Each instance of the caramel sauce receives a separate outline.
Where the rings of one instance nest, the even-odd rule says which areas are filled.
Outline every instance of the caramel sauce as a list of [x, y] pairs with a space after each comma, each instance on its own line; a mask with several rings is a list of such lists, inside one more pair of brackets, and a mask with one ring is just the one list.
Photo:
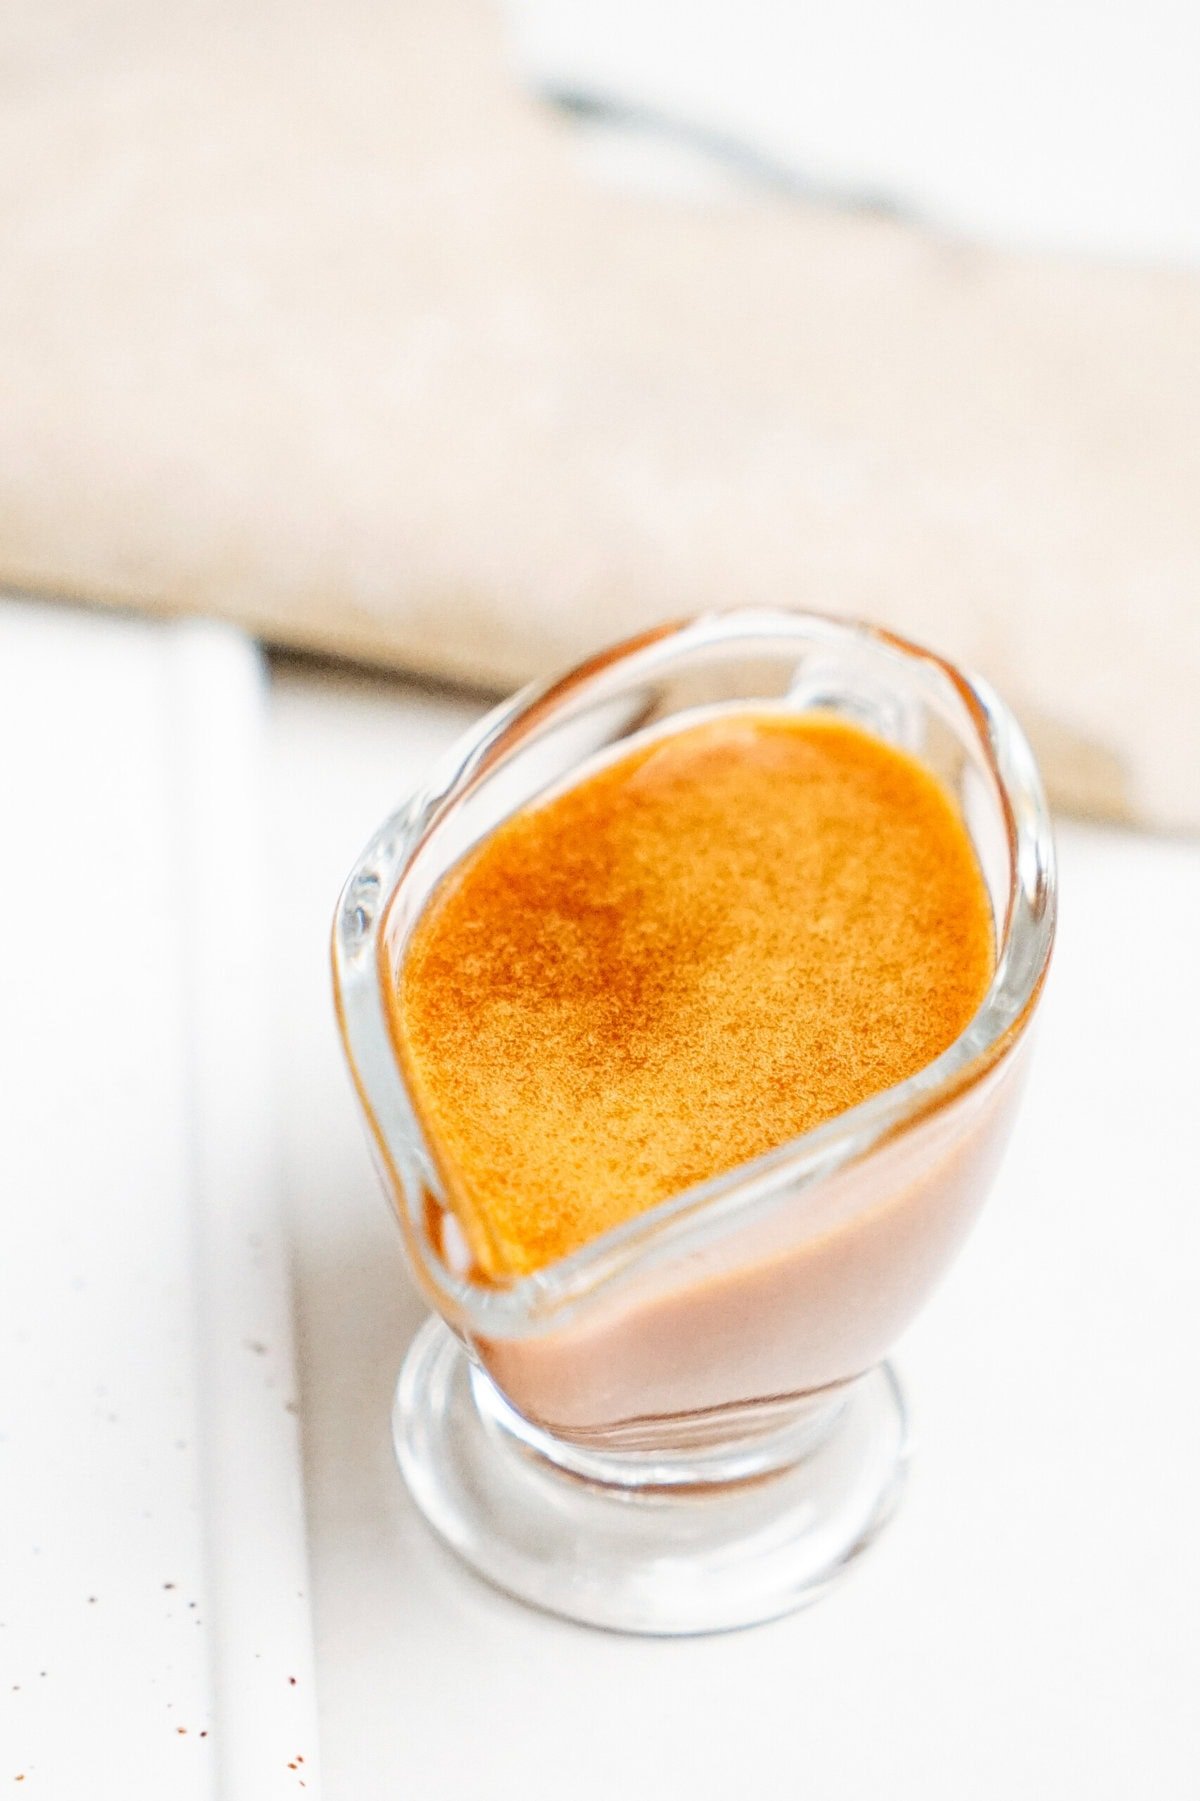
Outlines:
[[649, 741], [548, 800], [513, 814], [442, 878], [413, 929], [391, 1000], [394, 1034], [424, 1130], [473, 1255], [487, 1275], [522, 1274], [544, 1266], [666, 1198], [797, 1136], [915, 1073], [949, 1047], [979, 1007], [994, 972], [995, 940], [991, 909], [968, 836], [946, 791], [918, 761], [834, 717], [745, 713], [708, 720]]

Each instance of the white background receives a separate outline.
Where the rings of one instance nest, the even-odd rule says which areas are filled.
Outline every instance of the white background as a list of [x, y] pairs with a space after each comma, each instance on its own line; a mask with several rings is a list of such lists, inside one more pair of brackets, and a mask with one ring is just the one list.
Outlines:
[[1200, 263], [1200, 8], [1187, 0], [911, 0], [887, 6], [872, 0], [504, 0], [519, 64], [531, 81], [602, 96], [664, 120], [716, 132], [781, 166], [817, 191], [882, 199], [929, 225], [1009, 245], [1188, 264]]

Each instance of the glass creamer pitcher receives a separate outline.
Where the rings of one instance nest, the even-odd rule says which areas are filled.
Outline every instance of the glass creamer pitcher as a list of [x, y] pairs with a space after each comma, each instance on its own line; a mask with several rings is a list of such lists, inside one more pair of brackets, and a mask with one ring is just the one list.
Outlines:
[[[414, 1498], [436, 1531], [485, 1578], [535, 1605], [600, 1626], [649, 1633], [687, 1633], [736, 1627], [778, 1615], [817, 1595], [873, 1537], [895, 1504], [906, 1459], [905, 1411], [886, 1357], [953, 1257], [985, 1196], [1015, 1108], [1030, 1022], [1044, 981], [1054, 934], [1055, 882], [1051, 828], [1035, 764], [1016, 722], [992, 691], [936, 656], [881, 629], [795, 611], [716, 612], [661, 628], [600, 654], [558, 681], [526, 690], [467, 734], [424, 790], [378, 831], [351, 875], [338, 905], [334, 935], [335, 988], [343, 1043], [413, 1270], [434, 1311], [403, 1364], [393, 1418], [398, 1457]], [[935, 1061], [898, 1085], [769, 1153], [677, 1195], [534, 1273], [499, 1281], [474, 1268], [402, 1075], [388, 1007], [409, 933], [440, 876], [508, 814], [587, 772], [602, 755], [694, 718], [761, 709], [833, 712], [917, 757], [942, 780], [969, 832], [992, 904], [998, 961], [988, 994], [964, 1033]]]

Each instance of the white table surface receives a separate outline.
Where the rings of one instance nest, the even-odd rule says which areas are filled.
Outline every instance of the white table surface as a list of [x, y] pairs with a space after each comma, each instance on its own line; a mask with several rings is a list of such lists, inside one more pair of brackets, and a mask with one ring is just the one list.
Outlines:
[[267, 923], [251, 903], [261, 892], [267, 692], [261, 656], [236, 630], [197, 622], [170, 625], [0, 602], [0, 768], [5, 773], [0, 881], [0, 1790], [64, 1800], [301, 1801], [299, 1784], [315, 1787], [316, 1731], [286, 1223], [272, 1115], [272, 1001], [262, 955]]
[[792, 1619], [727, 1637], [669, 1643], [610, 1637], [536, 1615], [489, 1591], [432, 1542], [397, 1480], [386, 1428], [391, 1389], [406, 1344], [422, 1315], [373, 1175], [333, 1033], [324, 948], [335, 891], [367, 834], [473, 714], [472, 706], [360, 681], [327, 682], [291, 668], [274, 681], [275, 865], [284, 895], [277, 940], [288, 1190], [295, 1220], [306, 1467], [323, 1762], [328, 1796], [344, 1801], [384, 1797], [642, 1798], [981, 1801], [986, 1797], [1181, 1798], [1200, 1793], [1200, 1449], [1197, 1442], [1200, 1114], [1196, 1038], [1200, 1007], [1200, 849], [1068, 824], [1061, 829], [1062, 933], [1024, 1111], [991, 1204], [961, 1261], [899, 1351], [919, 1441], [909, 1489], [897, 1521], [839, 1591]]
[[[1200, 1217], [1197, 1208], [1200, 849], [1073, 825], [1061, 828], [1062, 932], [1025, 1108], [991, 1204], [960, 1262], [899, 1350], [919, 1443], [901, 1514], [843, 1587], [793, 1619], [727, 1637], [664, 1643], [600, 1635], [531, 1613], [482, 1586], [434, 1544], [408, 1501], [392, 1462], [386, 1421], [396, 1369], [422, 1314], [377, 1187], [334, 1035], [327, 971], [328, 924], [340, 882], [367, 834], [478, 709], [471, 701], [283, 664], [272, 677], [267, 738], [265, 915], [277, 1118], [256, 1078], [240, 1115], [220, 1121], [222, 1191], [282, 1187], [292, 1238], [320, 1762], [327, 1801], [595, 1798], [985, 1801], [1016, 1796], [1192, 1798], [1200, 1786], [1200, 1462], [1196, 1426]], [[180, 1737], [165, 1765], [165, 1677], [189, 1686], [197, 1724], [221, 1680], [167, 1659], [182, 1629], [143, 1598], [101, 1619], [108, 1601], [30, 1613], [26, 1528], [50, 1492], [66, 1594], [88, 1582], [83, 1547], [149, 1582], [230, 1580], [239, 1655], [258, 1629], [243, 1599], [254, 1573], [264, 1642], [307, 1652], [275, 1577], [282, 1566], [262, 1498], [287, 1491], [289, 1446], [277, 1435], [240, 1448], [239, 1511], [210, 1510], [198, 1539], [196, 1471], [174, 1444], [181, 1390], [154, 1373], [182, 1353], [167, 1296], [148, 1307], [140, 1340], [117, 1305], [88, 1304], [85, 1367], [67, 1355], [10, 1383], [24, 1436], [0, 1494], [0, 1554], [24, 1575], [0, 1644], [0, 1786], [24, 1774], [22, 1794], [62, 1801], [159, 1801], [175, 1793], [254, 1797], [252, 1726], [215, 1785], [197, 1787], [195, 1747]], [[34, 1192], [0, 1194], [0, 1269], [36, 1335], [45, 1312], [69, 1336], [76, 1290], [120, 1280], [97, 1232], [89, 1158], [132, 1221], [151, 1219], [182, 1140], [164, 1129], [156, 1155], [139, 1158], [94, 1103], [86, 1059], [51, 1058], [5, 1057], [5, 1141], [20, 1150], [87, 1103], [88, 1142], [56, 1146]], [[42, 768], [35, 730], [8, 781], [7, 893], [54, 844], [36, 800], [63, 772]], [[73, 988], [82, 1038], [112, 1051], [127, 1082], [151, 1080], [128, 1047], [142, 1019], [124, 1020], [100, 974]], [[110, 1351], [150, 1410], [125, 1441], [88, 1380]], [[33, 1202], [60, 1221], [71, 1262], [14, 1270], [14, 1254]], [[96, 874], [109, 889], [153, 868], [145, 831], [90, 844]], [[258, 1418], [263, 1359], [226, 1354], [214, 1329], [229, 1419]], [[110, 683], [124, 654], [87, 615], [63, 615], [61, 629]], [[125, 815], [161, 808], [172, 771], [150, 780], [135, 762], [122, 777]], [[87, 1782], [50, 1778], [82, 1716], [97, 1743]], [[137, 1706], [99, 1708], [108, 1662], [118, 1657]], [[172, 1226], [162, 1251], [171, 1280], [186, 1278], [186, 1245]], [[164, 1078], [194, 1054], [159, 1024]], [[196, 1014], [218, 1092], [215, 1008]], [[24, 697], [26, 719], [55, 717], [51, 686]], [[48, 1013], [64, 996], [51, 958], [38, 968]], [[0, 1379], [16, 1370], [9, 1313], [0, 1322]], [[148, 942], [165, 944], [172, 913], [154, 903]], [[156, 1486], [152, 1526], [135, 1503], [149, 1470]], [[204, 906], [228, 921], [234, 897], [215, 886]], [[306, 1739], [309, 1798], [318, 1792], [317, 1747]], [[241, 725], [238, 755], [258, 755]], [[88, 1467], [103, 1444], [103, 1482]], [[263, 1743], [280, 1721], [263, 1710]]]

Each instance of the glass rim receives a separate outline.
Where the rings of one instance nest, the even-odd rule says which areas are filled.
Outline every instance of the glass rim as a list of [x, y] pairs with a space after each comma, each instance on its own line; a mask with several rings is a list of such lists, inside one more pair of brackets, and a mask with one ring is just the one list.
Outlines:
[[[347, 879], [335, 912], [332, 941], [335, 1006], [345, 1055], [377, 1149], [388, 1168], [413, 1269], [430, 1299], [451, 1323], [480, 1338], [526, 1337], [556, 1328], [592, 1301], [611, 1296], [630, 1274], [698, 1249], [736, 1224], [766, 1215], [925, 1119], [983, 1079], [1022, 1035], [1044, 982], [1055, 933], [1056, 869], [1050, 814], [1033, 754], [1016, 719], [988, 684], [917, 643], [870, 623], [799, 610], [748, 608], [707, 612], [665, 624], [606, 649], [561, 676], [526, 686], [457, 739], [426, 784], [375, 832]], [[381, 952], [388, 911], [406, 871], [433, 828], [559, 708], [601, 700], [633, 679], [652, 676], [689, 648], [781, 638], [833, 646], [866, 640], [901, 661], [927, 664], [953, 687], [967, 712], [999, 797], [1008, 839], [1009, 892], [992, 983], [970, 1023], [940, 1056], [901, 1083], [770, 1151], [681, 1191], [541, 1269], [506, 1280], [463, 1275], [450, 1267], [432, 1241], [405, 1144], [426, 1145], [392, 1039], [382, 988]]]

